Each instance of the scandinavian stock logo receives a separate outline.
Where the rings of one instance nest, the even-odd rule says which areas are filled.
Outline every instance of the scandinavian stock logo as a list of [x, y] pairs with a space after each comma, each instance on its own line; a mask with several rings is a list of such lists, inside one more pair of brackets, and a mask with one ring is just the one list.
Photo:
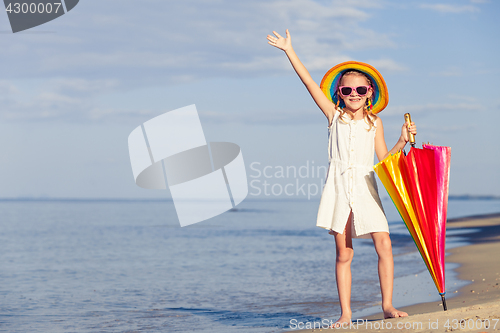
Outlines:
[[240, 147], [234, 143], [224, 142], [211, 142], [207, 144], [195, 104], [167, 112], [146, 122], [132, 131], [128, 138], [128, 146], [132, 169], [135, 181], [138, 186], [148, 189], [166, 189], [168, 184], [181, 227], [200, 222], [223, 213], [241, 203], [248, 194], [248, 185], [245, 167]]
[[31, 0], [27, 1], [17, 0], [3, 0], [13, 33], [19, 32], [25, 30], [35, 27], [53, 20], [65, 14], [74, 8], [78, 4], [79, 0]]

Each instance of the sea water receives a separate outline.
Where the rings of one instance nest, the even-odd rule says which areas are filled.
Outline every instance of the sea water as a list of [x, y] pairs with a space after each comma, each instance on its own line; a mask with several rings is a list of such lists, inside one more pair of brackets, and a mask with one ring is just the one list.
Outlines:
[[[313, 321], [338, 317], [339, 309], [334, 273], [335, 248], [333, 239], [326, 231], [315, 226], [318, 201], [246, 200], [235, 209], [212, 219], [180, 229], [172, 201], [69, 201], [20, 201], [0, 201], [0, 331], [15, 332], [256, 332], [279, 332], [290, 329], [290, 320]], [[437, 293], [412, 240], [391, 203], [387, 200], [384, 204], [389, 221], [395, 261], [395, 304], [399, 306], [424, 301], [422, 295], [434, 300]], [[377, 271], [377, 258], [371, 240], [354, 240], [352, 309], [356, 313], [377, 308], [381, 301]], [[449, 201], [449, 218], [472, 215], [500, 212], [500, 201]], [[447, 265], [447, 293], [463, 285], [453, 277], [452, 265]], [[459, 244], [461, 240], [459, 235], [447, 238], [447, 247]]]

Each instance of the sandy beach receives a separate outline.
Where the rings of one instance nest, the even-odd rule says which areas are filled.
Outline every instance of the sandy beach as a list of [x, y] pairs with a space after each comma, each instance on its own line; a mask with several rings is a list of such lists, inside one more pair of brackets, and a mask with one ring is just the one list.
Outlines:
[[[472, 282], [458, 290], [454, 297], [447, 299], [448, 311], [443, 311], [441, 302], [422, 303], [399, 308], [408, 313], [409, 317], [384, 320], [382, 312], [363, 318], [353, 318], [352, 326], [336, 329], [343, 332], [389, 332], [393, 331], [408, 332], [449, 332], [453, 331], [484, 332], [500, 331], [500, 213], [491, 215], [477, 216], [448, 220], [447, 225], [447, 230], [460, 229], [465, 232], [460, 236], [466, 238], [470, 245], [454, 248], [447, 251], [446, 262], [461, 264], [457, 269], [459, 279]], [[296, 329], [288, 332], [307, 332], [334, 331], [334, 329], [319, 328], [319, 323], [316, 329]]]

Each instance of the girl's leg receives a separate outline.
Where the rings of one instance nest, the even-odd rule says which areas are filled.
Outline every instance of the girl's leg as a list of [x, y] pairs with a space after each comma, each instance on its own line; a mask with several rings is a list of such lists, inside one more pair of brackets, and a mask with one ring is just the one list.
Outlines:
[[384, 318], [392, 318], [409, 316], [408, 314], [394, 308], [392, 304], [393, 289], [394, 271], [394, 266], [391, 241], [388, 233], [384, 232], [376, 232], [371, 234], [378, 257], [378, 272], [380, 281], [380, 285], [382, 297], [382, 308], [384, 312]]
[[351, 212], [342, 235], [333, 231], [329, 232], [334, 235], [336, 246], [336, 270], [335, 268], [337, 286], [341, 310], [341, 316], [336, 323], [350, 323], [352, 313], [350, 305], [351, 293], [351, 264], [353, 257], [353, 251], [351, 230], [352, 212]]

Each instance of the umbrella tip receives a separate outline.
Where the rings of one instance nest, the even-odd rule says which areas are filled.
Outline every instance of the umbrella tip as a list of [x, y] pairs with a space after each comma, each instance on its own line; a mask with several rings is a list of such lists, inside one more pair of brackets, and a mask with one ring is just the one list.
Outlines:
[[440, 293], [442, 299], [443, 309], [445, 311], [447, 311], [447, 307], [445, 297], [445, 293]]

